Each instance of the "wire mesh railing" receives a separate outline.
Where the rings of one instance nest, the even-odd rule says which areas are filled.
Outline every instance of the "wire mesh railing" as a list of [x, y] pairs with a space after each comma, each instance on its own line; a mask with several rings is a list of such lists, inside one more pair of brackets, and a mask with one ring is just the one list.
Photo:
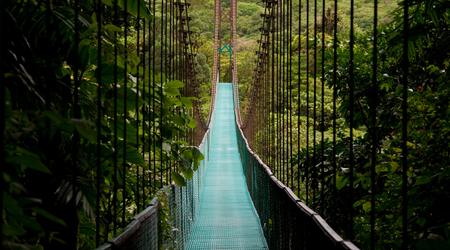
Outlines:
[[124, 232], [107, 243], [104, 244], [97, 248], [97, 250], [127, 249], [148, 249], [155, 250], [159, 249], [160, 241], [159, 237], [160, 233], [160, 219], [159, 214], [160, 204], [157, 199], [154, 199], [147, 208], [134, 217], [130, 223], [124, 228]]
[[[271, 169], [267, 166], [251, 148], [240, 125], [236, 123], [238, 132], [237, 135], [239, 151], [242, 159], [247, 185], [255, 207], [258, 213], [268, 245], [270, 249], [348, 249], [355, 250], [359, 249], [350, 242], [342, 239], [325, 221], [320, 215], [311, 209], [297, 197], [291, 189], [284, 184], [273, 174]], [[240, 111], [236, 109], [236, 114]]]
[[207, 130], [199, 147], [200, 151], [206, 157], [201, 162], [199, 167], [191, 180], [189, 180], [185, 186], [171, 186], [171, 192], [169, 198], [169, 208], [171, 216], [174, 222], [173, 238], [172, 240], [174, 249], [185, 249], [193, 225], [198, 215], [200, 202], [200, 197], [202, 190], [202, 185], [206, 166], [207, 167], [209, 156], [210, 130]]
[[97, 250], [122, 249], [134, 249], [138, 250], [151, 249], [185, 249], [188, 238], [191, 232], [192, 226], [198, 216], [199, 206], [199, 199], [202, 188], [202, 181], [209, 156], [209, 129], [205, 134], [199, 148], [205, 157], [191, 179], [187, 181], [184, 186], [171, 185], [161, 189], [159, 194], [152, 201], [147, 208], [133, 218], [131, 222], [125, 227], [122, 233], [97, 248]]

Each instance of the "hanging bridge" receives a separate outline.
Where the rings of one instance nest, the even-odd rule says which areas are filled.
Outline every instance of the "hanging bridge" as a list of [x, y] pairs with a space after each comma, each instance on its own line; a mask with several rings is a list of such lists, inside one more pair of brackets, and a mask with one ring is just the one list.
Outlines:
[[[211, 106], [206, 123], [199, 116], [198, 103], [194, 103], [193, 112], [199, 125], [191, 137], [192, 142], [198, 145], [204, 157], [192, 179], [187, 181], [185, 186], [172, 186], [168, 192], [169, 206], [169, 213], [173, 220], [172, 242], [168, 246], [162, 243], [159, 222], [162, 207], [157, 198], [125, 228], [123, 233], [98, 248], [101, 249], [154, 249], [169, 247], [177, 249], [349, 249], [358, 249], [355, 245], [339, 236], [318, 213], [309, 208], [280, 178], [294, 178], [295, 173], [284, 173], [287, 169], [287, 154], [274, 157], [273, 167], [269, 167], [250, 147], [256, 144], [255, 135], [258, 126], [251, 123], [265, 123], [270, 110], [256, 110], [264, 103], [258, 100], [258, 95], [269, 94], [260, 91], [264, 66], [269, 67], [269, 38], [279, 41], [273, 44], [271, 52], [278, 57], [270, 63], [279, 67], [275, 81], [279, 88], [283, 81], [288, 81], [287, 74], [282, 77], [282, 65], [290, 62], [279, 53], [290, 45], [289, 37], [283, 31], [291, 30], [294, 23], [288, 23], [288, 13], [291, 2], [266, 1], [261, 35], [258, 61], [250, 100], [255, 105], [249, 105], [244, 124], [241, 120], [237, 71], [236, 42], [237, 0], [230, 2], [231, 43], [221, 46], [221, 28], [222, 2], [217, 0], [215, 6], [214, 56], [211, 80]], [[188, 3], [176, 1], [162, 1], [159, 7], [153, 1], [153, 10], [161, 11], [162, 16], [159, 28], [169, 39], [161, 37], [161, 43], [173, 42], [172, 52], [164, 50], [159, 51], [160, 60], [169, 60], [167, 72], [178, 71], [176, 64], [173, 69], [172, 63], [180, 62], [169, 55], [179, 52], [176, 42], [180, 42], [184, 49], [181, 58], [188, 52], [179, 75], [187, 85], [184, 94], [198, 95], [198, 89], [195, 85], [195, 68], [192, 68], [194, 56], [189, 27]], [[220, 82], [220, 71], [229, 71], [232, 83]], [[181, 35], [169, 33], [172, 22], [177, 28], [177, 20], [182, 28]], [[226, 51], [229, 68], [221, 66], [220, 57]], [[179, 9], [172, 12], [186, 16], [174, 17], [166, 12], [172, 8]], [[281, 100], [281, 92], [277, 92], [276, 87], [272, 87], [272, 92], [277, 94], [277, 101]], [[151, 24], [158, 29], [157, 23]], [[171, 177], [169, 164], [169, 182]], [[268, 87], [269, 79], [265, 79]], [[162, 170], [160, 177], [165, 175]], [[281, 26], [281, 20], [286, 22]], [[169, 38], [174, 35], [174, 41]]]
[[[282, 0], [263, 0], [260, 32], [251, 85], [244, 93], [238, 78], [237, 0], [231, 0], [229, 4], [230, 38], [227, 45], [222, 36], [222, 2], [215, 0], [212, 69], [207, 100], [203, 99], [196, 53], [198, 49], [191, 26], [190, 5], [188, 0], [151, 0], [91, 1], [73, 0], [62, 3], [24, 1], [10, 12], [9, 18], [36, 15], [31, 23], [22, 22], [23, 27], [38, 23], [27, 35], [37, 37], [52, 29], [68, 28], [68, 35], [55, 42], [39, 43], [44, 56], [68, 50], [67, 59], [59, 63], [44, 58], [40, 65], [59, 65], [61, 79], [50, 79], [48, 84], [35, 84], [30, 75], [38, 75], [42, 71], [20, 73], [21, 67], [10, 69], [21, 74], [24, 85], [1, 87], [1, 98], [5, 99], [7, 89], [9, 103], [2, 102], [2, 132], [7, 119], [4, 115], [6, 109], [20, 111], [35, 108], [59, 113], [45, 112], [39, 115], [52, 129], [40, 136], [49, 140], [70, 141], [68, 157], [54, 161], [52, 151], [64, 147], [49, 148], [42, 161], [61, 163], [68, 166], [67, 173], [50, 184], [58, 183], [55, 193], [68, 194], [63, 209], [47, 207], [67, 213], [54, 212], [65, 220], [64, 249], [78, 249], [80, 225], [85, 226], [89, 219], [80, 220], [79, 209], [87, 206], [96, 236], [87, 236], [98, 249], [357, 249], [357, 244], [375, 250], [381, 229], [376, 227], [376, 157], [379, 143], [377, 136], [378, 57], [372, 56], [368, 89], [367, 131], [361, 131], [355, 123], [355, 110], [363, 108], [354, 95], [362, 95], [355, 83], [355, 65], [354, 2], [350, 3], [348, 55], [345, 64], [349, 69], [349, 78], [345, 79], [349, 97], [337, 92], [341, 61], [338, 57], [338, 1]], [[399, 143], [400, 173], [398, 205], [401, 209], [401, 232], [397, 233], [404, 250], [408, 242], [407, 130], [407, 76], [401, 76], [401, 119], [403, 136]], [[354, 151], [355, 133], [367, 134], [372, 140], [368, 165], [358, 171], [358, 152]], [[373, 37], [369, 43], [372, 55], [378, 55], [377, 0], [373, 6]], [[401, 34], [403, 38], [402, 51], [408, 51], [408, 7], [405, 3], [405, 25]], [[27, 93], [35, 87], [28, 98], [42, 100], [25, 107], [20, 105], [18, 93]], [[348, 123], [343, 127], [337, 113], [341, 103], [346, 105]], [[63, 103], [52, 95], [62, 81], [65, 85]], [[364, 208], [365, 217], [359, 217], [361, 227], [355, 229], [356, 211], [360, 207]], [[337, 160], [337, 146], [346, 148], [347, 159]], [[402, 53], [403, 73], [408, 71], [408, 57]], [[4, 165], [6, 145], [2, 136], [2, 152], [0, 165]], [[364, 183], [360, 175], [362, 170], [371, 175]], [[364, 238], [356, 238], [356, 229], [366, 232]], [[356, 197], [364, 197], [364, 203], [355, 206]], [[83, 196], [85, 190], [95, 190], [95, 195]], [[345, 134], [345, 143], [339, 143], [340, 134]], [[226, 60], [220, 59], [223, 51], [228, 53]], [[11, 46], [28, 46], [26, 41]], [[40, 11], [32, 12], [28, 9], [31, 5]], [[62, 127], [56, 133], [51, 126]], [[64, 45], [55, 49], [51, 43]], [[62, 15], [70, 21], [61, 22]], [[230, 79], [221, 79], [228, 74]]]

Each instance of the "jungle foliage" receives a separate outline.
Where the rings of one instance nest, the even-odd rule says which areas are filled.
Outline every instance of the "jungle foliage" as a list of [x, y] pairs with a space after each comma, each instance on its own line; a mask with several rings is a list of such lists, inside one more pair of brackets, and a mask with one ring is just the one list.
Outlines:
[[[321, 44], [321, 22], [317, 28], [320, 34], [317, 38], [318, 54], [325, 50], [325, 87], [323, 91], [318, 83], [317, 93], [325, 92], [324, 109], [325, 113], [321, 113], [321, 100], [318, 96], [317, 117], [316, 124], [311, 120], [310, 135], [306, 134], [305, 118], [305, 75], [301, 72], [294, 73], [302, 79], [301, 89], [293, 88], [294, 97], [301, 90], [302, 106], [294, 105], [295, 114], [303, 114], [299, 124], [294, 123], [294, 150], [298, 150], [290, 162], [299, 168], [293, 173], [304, 184], [291, 186], [304, 201], [308, 195], [312, 207], [326, 217], [328, 222], [344, 237], [348, 237], [349, 214], [348, 201], [352, 201], [354, 217], [353, 230], [355, 234], [354, 242], [363, 249], [370, 248], [371, 176], [370, 167], [371, 163], [370, 154], [373, 143], [373, 131], [370, 104], [376, 102], [376, 149], [377, 153], [375, 178], [376, 202], [375, 211], [376, 215], [375, 228], [377, 249], [397, 249], [401, 247], [402, 218], [401, 209], [401, 193], [402, 87], [401, 80], [402, 76], [403, 2], [393, 12], [380, 15], [378, 30], [378, 61], [377, 92], [372, 88], [373, 24], [358, 19], [358, 12], [355, 19], [354, 76], [354, 128], [353, 148], [355, 172], [355, 181], [351, 192], [349, 185], [350, 148], [349, 131], [349, 92], [350, 70], [349, 37], [346, 12], [338, 12], [337, 62], [337, 83], [333, 90], [333, 41], [332, 32], [325, 33], [325, 48]], [[409, 234], [408, 247], [412, 249], [446, 249], [450, 247], [450, 218], [448, 214], [450, 201], [449, 183], [450, 129], [449, 70], [450, 58], [449, 5], [447, 1], [432, 0], [410, 2], [409, 15], [410, 31], [408, 56], [409, 60], [408, 83], [408, 135], [407, 139], [408, 155], [408, 230]], [[337, 138], [334, 155], [332, 139], [332, 95], [334, 90], [337, 95]], [[307, 42], [313, 48], [314, 36], [307, 41], [303, 31], [292, 43], [298, 53], [297, 42], [301, 38], [302, 49], [301, 56], [305, 59]], [[301, 71], [306, 72], [306, 63], [313, 70], [313, 62], [301, 62]], [[274, 116], [278, 119], [285, 119], [286, 111], [282, 109]], [[296, 133], [301, 133], [301, 148], [296, 148]], [[312, 178], [307, 195], [305, 187], [306, 178]], [[312, 145], [311, 133], [316, 133], [317, 145]], [[333, 160], [337, 162], [337, 176], [334, 177]], [[308, 151], [304, 140], [308, 135], [310, 142]], [[321, 81], [321, 73], [318, 69], [317, 82]], [[317, 65], [322, 64], [318, 56]], [[320, 143], [324, 131], [324, 142]], [[315, 27], [310, 27], [310, 35]], [[311, 90], [308, 96], [314, 96]], [[281, 145], [269, 145], [273, 148]]]
[[[290, 186], [304, 201], [308, 195], [311, 207], [319, 212], [344, 238], [349, 236], [349, 212], [348, 201], [352, 202], [354, 215], [353, 230], [355, 234], [354, 243], [364, 249], [370, 248], [371, 176], [370, 168], [373, 131], [370, 104], [376, 103], [376, 209], [376, 249], [399, 249], [401, 245], [402, 218], [401, 213], [401, 164], [402, 76], [403, 2], [391, 1], [378, 1], [378, 59], [377, 92], [372, 87], [373, 31], [373, 1], [355, 1], [354, 91], [353, 148], [355, 172], [355, 181], [351, 193], [349, 185], [350, 145], [349, 134], [349, 96], [350, 62], [349, 45], [350, 1], [338, 1], [337, 28], [337, 82], [333, 89], [333, 21], [333, 2], [327, 0], [325, 17], [322, 21], [322, 1], [318, 1], [317, 37], [314, 38], [313, 12], [314, 8], [310, 2], [310, 26], [306, 27], [306, 8], [304, 4], [301, 19], [302, 25], [300, 35], [297, 27], [293, 26], [293, 86], [277, 90], [281, 96], [287, 96], [286, 91], [292, 90], [294, 117], [289, 125], [288, 103], [276, 104], [265, 130], [280, 135], [274, 128], [281, 125], [292, 126], [293, 142], [289, 147], [277, 140], [264, 148], [258, 142], [254, 146], [258, 153], [269, 152], [269, 159], [275, 159], [282, 149], [292, 147], [294, 154], [290, 162], [294, 167], [294, 177], [300, 179], [300, 186], [295, 182]], [[448, 249], [450, 245], [450, 218], [446, 211], [450, 211], [449, 172], [450, 136], [449, 67], [450, 61], [449, 2], [441, 0], [426, 0], [422, 1], [409, 1], [409, 45], [408, 98], [408, 138], [408, 229], [410, 238], [407, 245], [412, 249]], [[312, 119], [314, 68], [313, 46], [317, 46], [317, 120]], [[333, 90], [337, 93], [336, 127], [337, 137], [334, 155], [333, 150]], [[325, 54], [324, 90], [321, 86], [321, 54], [323, 50]], [[251, 80], [239, 82], [242, 94], [251, 88]], [[241, 112], [245, 112], [250, 96], [243, 94]], [[240, 64], [247, 60], [251, 66], [256, 57], [247, 56]], [[309, 117], [306, 116], [306, 95], [309, 95]], [[306, 89], [306, 73], [309, 68], [309, 94]], [[333, 161], [337, 162], [337, 177], [334, 176]], [[258, 131], [256, 136], [262, 141], [263, 131]], [[324, 43], [322, 47], [322, 26], [325, 30]], [[298, 20], [298, 13], [294, 12], [293, 20]], [[248, 33], [242, 37], [258, 37]], [[306, 125], [307, 119], [310, 125], [308, 135]], [[323, 114], [321, 96], [324, 92]], [[310, 186], [307, 195], [305, 183]], [[305, 182], [307, 178], [313, 178], [312, 182]], [[310, 142], [307, 150], [306, 137]], [[295, 0], [294, 9], [299, 8]], [[310, 61], [305, 60], [308, 52]], [[300, 132], [300, 142], [296, 141]], [[310, 34], [306, 38], [307, 28]], [[306, 43], [310, 50], [306, 52]], [[314, 147], [313, 133], [316, 139]], [[296, 87], [300, 80], [300, 88]], [[252, 19], [247, 17], [240, 20]]]
[[[409, 60], [408, 83], [408, 134], [407, 138], [408, 154], [408, 218], [410, 239], [408, 245], [413, 249], [446, 249], [450, 247], [450, 218], [448, 214], [450, 201], [450, 173], [448, 169], [450, 152], [450, 98], [449, 72], [450, 56], [449, 44], [450, 34], [448, 28], [450, 24], [449, 13], [450, 5], [445, 1], [419, 1], [410, 3], [410, 32], [408, 56]], [[376, 96], [372, 86], [372, 39], [371, 30], [359, 32], [356, 37], [355, 58], [354, 125], [366, 132], [355, 140], [353, 147], [355, 154], [355, 186], [353, 207], [356, 213], [355, 222], [356, 242], [363, 248], [368, 248], [370, 239], [370, 166], [371, 162], [370, 154], [373, 143], [373, 130], [369, 104], [376, 102], [376, 147], [377, 151], [376, 168], [376, 237], [378, 249], [400, 249], [401, 215], [401, 144], [402, 132], [401, 125], [402, 115], [401, 104], [402, 52], [403, 22], [402, 3], [399, 9], [392, 14], [394, 20], [379, 27], [378, 46], [378, 71]], [[348, 111], [349, 53], [344, 39], [338, 41], [338, 74], [336, 89], [340, 102], [338, 112], [348, 125], [349, 120]], [[346, 200], [345, 191], [348, 187], [348, 175], [344, 170], [348, 164], [349, 146], [348, 137], [342, 134], [335, 151], [339, 168], [336, 185], [338, 197], [331, 197], [332, 188], [324, 192], [329, 194], [315, 199], [329, 200], [324, 204], [333, 204], [333, 201]], [[335, 227], [339, 228], [339, 219], [345, 220], [346, 212], [342, 206], [329, 205], [322, 208], [328, 210], [326, 214]], [[327, 188], [332, 181], [330, 177], [332, 157], [329, 139], [323, 146], [328, 152], [323, 160], [326, 169], [323, 178], [329, 181], [324, 184]], [[327, 49], [326, 73], [325, 82], [332, 88], [332, 49]]]
[[[2, 0], [1, 19], [1, 82], [5, 95], [1, 102], [5, 103], [5, 129], [4, 133], [5, 163], [2, 167], [3, 193], [2, 229], [3, 235], [2, 249], [95, 249], [95, 216], [98, 193], [100, 210], [101, 240], [107, 240], [151, 200], [159, 188], [173, 180], [181, 184], [191, 177], [203, 155], [195, 148], [190, 146], [186, 136], [197, 124], [190, 114], [193, 103], [193, 97], [183, 96], [184, 83], [176, 80], [169, 81], [161, 69], [161, 62], [156, 60], [155, 71], [151, 71], [142, 64], [142, 54], [138, 55], [138, 51], [145, 51], [147, 60], [151, 59], [148, 48], [143, 47], [144, 38], [137, 44], [138, 11], [142, 22], [160, 18], [149, 12], [146, 1], [118, 1], [117, 15], [112, 1], [103, 1], [101, 65], [97, 65], [98, 59], [96, 0], [79, 0], [78, 22], [75, 22], [75, 9], [71, 1], [24, 1]], [[98, 159], [100, 166], [101, 190], [96, 190], [96, 163]], [[125, 45], [124, 15], [125, 6], [127, 10], [128, 26], [126, 31], [128, 41]], [[171, 162], [176, 169], [169, 177], [166, 162]], [[154, 49], [159, 52], [161, 46], [158, 31]], [[113, 206], [120, 207], [114, 219]], [[117, 196], [113, 198], [112, 189], [117, 187]], [[101, 78], [100, 97], [97, 90]], [[100, 144], [100, 160], [96, 149]], [[114, 171], [113, 165], [118, 165], [118, 171]], [[79, 29], [79, 39], [74, 33]], [[102, 132], [97, 136], [98, 128]]]
[[[143, 73], [137, 54], [136, 31], [137, 1], [128, 1], [129, 22], [128, 45], [124, 46], [123, 29], [113, 21], [112, 1], [105, 0], [102, 63], [100, 73], [97, 66], [96, 19], [93, 0], [82, 0], [79, 22], [81, 31], [78, 46], [74, 39], [74, 10], [69, 1], [22, 1], [6, 0], [1, 3], [1, 84], [5, 91], [5, 128], [4, 139], [6, 164], [3, 170], [3, 247], [15, 249], [67, 249], [67, 245], [78, 245], [79, 249], [92, 249], [94, 245], [94, 212], [95, 204], [96, 120], [97, 76], [102, 77], [101, 128], [101, 174], [104, 178], [101, 193], [101, 215], [106, 225], [112, 221], [112, 187], [123, 179], [121, 167], [117, 177], [113, 177], [114, 133], [118, 134], [118, 162], [125, 160], [127, 173], [134, 173], [138, 168], [143, 169], [148, 161], [159, 158], [187, 163], [180, 168], [175, 179], [181, 184], [193, 171], [201, 156], [179, 136], [196, 124], [187, 113], [171, 111], [192, 108], [192, 99], [181, 95], [183, 83], [176, 81], [161, 84], [161, 61], [156, 61], [155, 86], [147, 70], [147, 86], [164, 89], [151, 94], [156, 106], [149, 105], [149, 98], [137, 97], [137, 105], [146, 117], [155, 117], [156, 123], [147, 125], [151, 130], [136, 129], [135, 99], [137, 91], [136, 76]], [[449, 2], [444, 0], [410, 1], [410, 37], [408, 54], [410, 61], [408, 101], [408, 183], [410, 247], [414, 249], [448, 249], [450, 244], [450, 168], [450, 83], [449, 69], [450, 59]], [[400, 244], [401, 220], [400, 216], [401, 152], [401, 69], [402, 15], [395, 1], [379, 1], [378, 72], [378, 95], [374, 96], [370, 86], [372, 77], [372, 1], [356, 1], [355, 16], [355, 136], [353, 143], [355, 163], [354, 207], [355, 213], [355, 243], [364, 249], [369, 245], [370, 183], [371, 120], [368, 106], [375, 97], [377, 105], [376, 226], [377, 249], [398, 249]], [[323, 182], [311, 182], [311, 206], [320, 212], [339, 233], [346, 235], [348, 220], [347, 201], [349, 149], [348, 130], [349, 62], [348, 39], [349, 1], [339, 0], [338, 21], [338, 75], [336, 89], [338, 99], [336, 155], [333, 155], [332, 132], [332, 99], [333, 47], [332, 30], [326, 30], [325, 47], [321, 48], [321, 37], [317, 37], [319, 53], [325, 49], [325, 124], [311, 124], [310, 132], [316, 127], [324, 130], [324, 143], [315, 145], [317, 149], [324, 149], [324, 156], [316, 155], [315, 164], [309, 164], [309, 172]], [[238, 2], [238, 73], [242, 111], [248, 104], [258, 39], [261, 13], [265, 10], [258, 0], [246, 0]], [[197, 69], [203, 115], [207, 116], [209, 108], [210, 78], [213, 56], [214, 0], [192, 0], [191, 13], [194, 42], [197, 54]], [[306, 167], [306, 135], [306, 121], [304, 101], [301, 106], [294, 105], [294, 115], [300, 115], [299, 125], [294, 118], [293, 133], [301, 133], [300, 149], [294, 136], [293, 148], [295, 153], [291, 161], [300, 171], [293, 174], [303, 180], [302, 172]], [[127, 195], [125, 221], [118, 220], [121, 225], [137, 212], [138, 208], [132, 201], [137, 198], [136, 185], [138, 180], [134, 174], [128, 174], [125, 189], [119, 189], [119, 197], [124, 190]], [[128, 50], [128, 74], [124, 74], [124, 62], [120, 56], [117, 65], [117, 113], [111, 100], [114, 95], [114, 37], [116, 33], [119, 55]], [[295, 104], [298, 90], [303, 101], [306, 97], [305, 65], [311, 63], [294, 59], [292, 68], [296, 71], [299, 63], [301, 72], [294, 72], [294, 82], [302, 78], [300, 89], [292, 88]], [[293, 39], [291, 46], [305, 58], [305, 43], [313, 44], [313, 36], [306, 40], [305, 29], [313, 30], [314, 26], [307, 27], [302, 13], [302, 33]], [[229, 43], [229, 1], [223, 1], [222, 43]], [[161, 184], [169, 182], [168, 176], [158, 175], [155, 182], [145, 190], [146, 198], [142, 204], [149, 201]], [[146, 145], [151, 145], [153, 153], [141, 155], [135, 144], [144, 142], [136, 138], [144, 138]], [[140, 15], [148, 20], [159, 17], [142, 6]], [[120, 122], [114, 132], [114, 114], [120, 119], [126, 117], [127, 131]], [[291, 187], [304, 200], [305, 188], [301, 185]], [[336, 156], [338, 175], [334, 180], [332, 162]], [[102, 229], [102, 236], [106, 238], [112, 235], [111, 227]], [[285, 109], [273, 115], [277, 119], [286, 119]], [[222, 68], [229, 66], [228, 58], [224, 55], [221, 61]], [[222, 79], [230, 79], [230, 72], [223, 71]], [[125, 96], [127, 100], [127, 110], [123, 113]], [[76, 74], [79, 88], [73, 87]], [[76, 89], [80, 98], [73, 100]], [[157, 51], [162, 46], [156, 38]], [[123, 84], [125, 76], [128, 82], [127, 89]], [[301, 51], [297, 46], [299, 39], [302, 45]], [[158, 162], [156, 172], [162, 169]]]

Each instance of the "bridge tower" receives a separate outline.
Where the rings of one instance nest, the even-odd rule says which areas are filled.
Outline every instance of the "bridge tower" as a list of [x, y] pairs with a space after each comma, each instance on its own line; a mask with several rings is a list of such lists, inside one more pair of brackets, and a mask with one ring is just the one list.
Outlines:
[[[211, 93], [212, 99], [211, 108], [213, 110], [215, 93], [216, 89], [216, 85], [219, 81], [220, 75], [220, 52], [222, 47], [222, 43], [220, 34], [221, 30], [221, 21], [222, 9], [220, 0], [215, 0], [215, 14], [214, 47], [214, 55], [213, 68], [211, 78]], [[236, 53], [237, 25], [237, 0], [230, 0], [230, 13], [231, 35], [231, 65], [232, 83], [235, 85], [234, 92], [236, 108], [240, 107], [239, 106], [238, 89], [237, 58]], [[238, 111], [238, 122], [241, 123], [240, 115]]]

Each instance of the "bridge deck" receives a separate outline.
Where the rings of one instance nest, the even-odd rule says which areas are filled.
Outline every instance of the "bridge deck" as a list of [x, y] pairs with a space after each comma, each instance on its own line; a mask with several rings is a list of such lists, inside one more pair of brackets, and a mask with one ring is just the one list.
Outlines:
[[217, 89], [216, 101], [211, 133], [210, 155], [204, 178], [203, 190], [200, 196], [200, 209], [199, 214], [195, 222], [186, 249], [267, 249], [267, 244], [263, 234], [259, 219], [246, 186], [246, 181], [244, 175], [237, 144], [232, 87], [231, 83], [219, 83]]

